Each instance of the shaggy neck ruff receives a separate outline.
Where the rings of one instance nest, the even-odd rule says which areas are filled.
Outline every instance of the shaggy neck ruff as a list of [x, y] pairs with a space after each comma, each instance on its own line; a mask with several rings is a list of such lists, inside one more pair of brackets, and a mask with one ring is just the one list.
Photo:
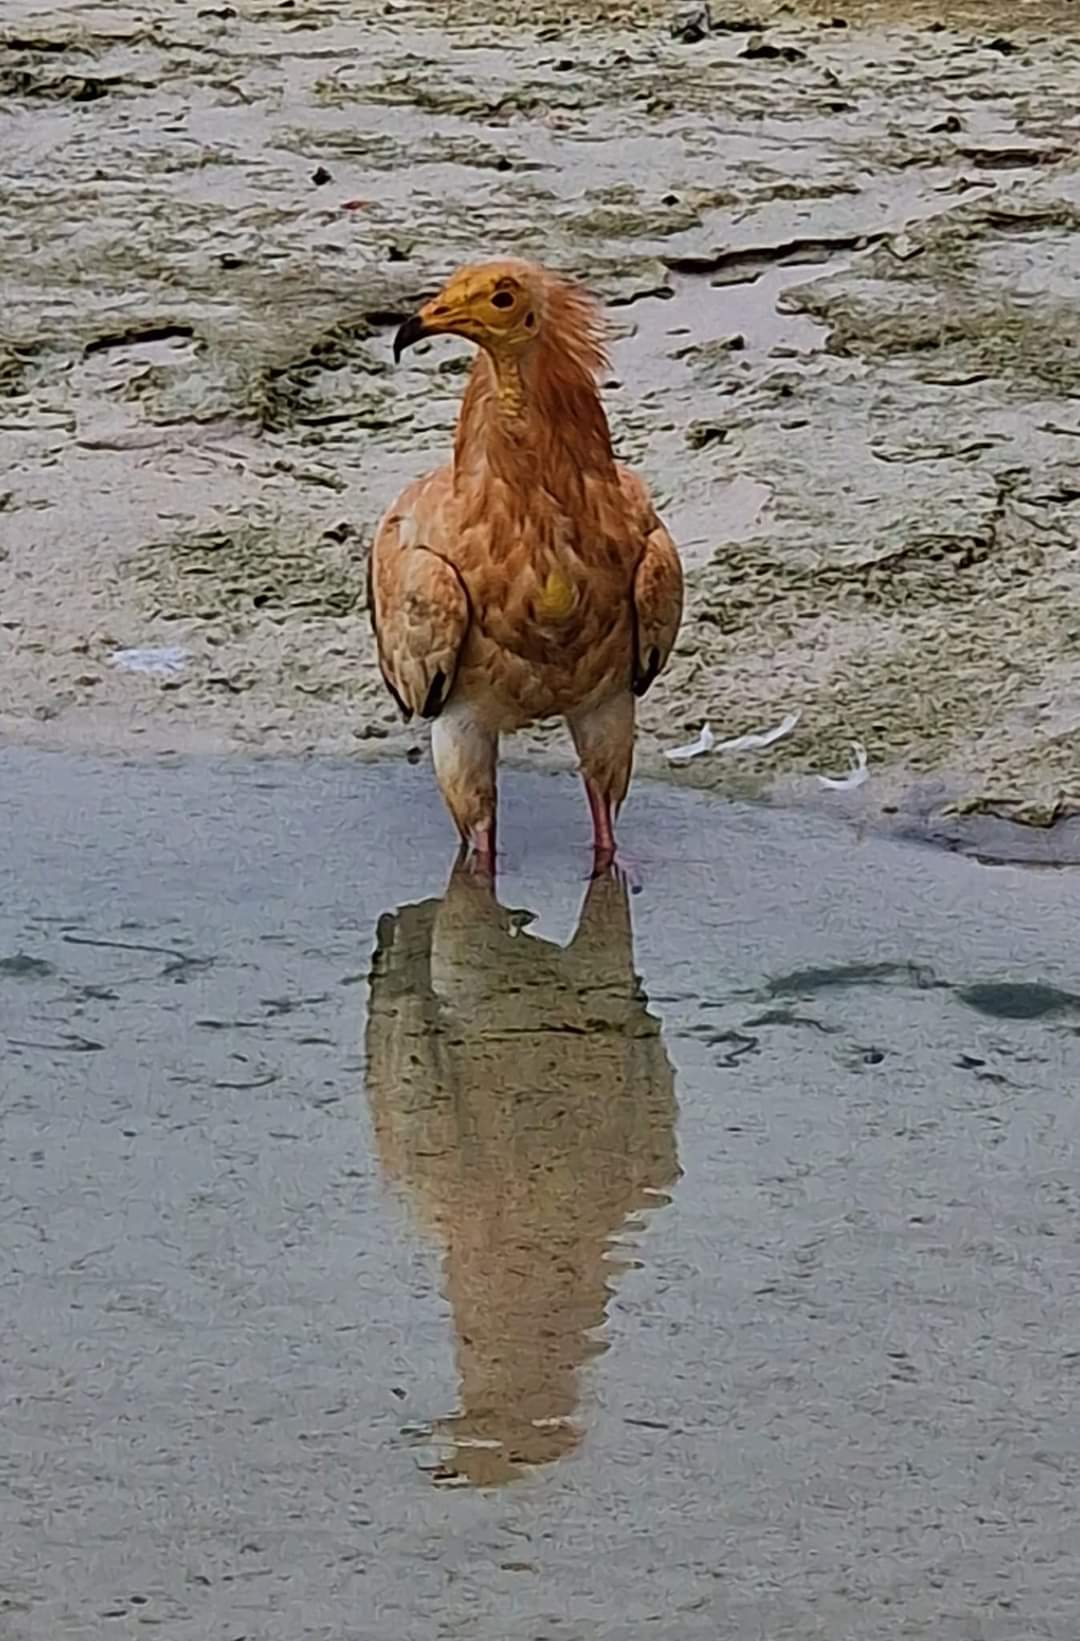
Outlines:
[[542, 321], [536, 340], [523, 350], [482, 349], [473, 367], [463, 399], [455, 444], [455, 479], [459, 492], [508, 485], [514, 493], [541, 489], [560, 501], [580, 504], [584, 481], [589, 476], [613, 480], [615, 475], [610, 433], [596, 378], [607, 365], [602, 321], [595, 305], [585, 293], [554, 279], [546, 290]]

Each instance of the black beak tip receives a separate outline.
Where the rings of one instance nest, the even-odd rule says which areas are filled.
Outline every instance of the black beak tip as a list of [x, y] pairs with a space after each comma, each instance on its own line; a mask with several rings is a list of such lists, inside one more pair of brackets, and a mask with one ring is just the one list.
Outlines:
[[393, 352], [395, 364], [399, 362], [403, 352], [419, 341], [425, 334], [425, 330], [422, 320], [415, 315], [405, 321], [396, 332], [393, 343]]

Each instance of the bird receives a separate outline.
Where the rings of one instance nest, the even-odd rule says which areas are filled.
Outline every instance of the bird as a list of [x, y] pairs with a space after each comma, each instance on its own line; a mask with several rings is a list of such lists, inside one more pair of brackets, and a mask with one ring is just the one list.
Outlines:
[[478, 349], [461, 402], [451, 460], [408, 485], [379, 519], [368, 563], [368, 602], [382, 678], [405, 718], [430, 719], [434, 774], [468, 859], [480, 873], [495, 873], [499, 737], [547, 718], [564, 718], [575, 745], [592, 819], [595, 871], [609, 870], [616, 858], [614, 823], [631, 782], [637, 704], [667, 663], [682, 620], [684, 585], [680, 556], [641, 476], [616, 460], [598, 381], [608, 365], [600, 304], [577, 281], [533, 263], [506, 258], [463, 266], [395, 332], [394, 361], [423, 338], [450, 335], [468, 339]]
[[630, 901], [625, 878], [614, 872], [592, 878], [585, 891], [575, 933], [565, 948], [529, 931], [530, 914], [501, 904], [492, 880], [458, 860], [443, 896], [401, 906], [379, 919], [369, 978], [364, 1077], [377, 1154], [385, 1180], [402, 1191], [422, 1232], [440, 1245], [460, 1384], [459, 1411], [434, 1420], [430, 1435], [445, 1454], [432, 1480], [486, 1486], [516, 1480], [529, 1467], [557, 1463], [578, 1448], [581, 1369], [607, 1344], [600, 1329], [644, 1214], [669, 1202], [679, 1179], [675, 1078], [661, 1030], [635, 971]]

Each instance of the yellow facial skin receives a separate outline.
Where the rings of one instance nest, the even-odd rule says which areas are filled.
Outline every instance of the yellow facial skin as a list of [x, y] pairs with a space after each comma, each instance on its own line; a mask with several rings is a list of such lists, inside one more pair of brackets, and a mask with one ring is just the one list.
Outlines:
[[394, 342], [395, 358], [424, 337], [445, 334], [462, 336], [494, 355], [516, 354], [534, 342], [542, 321], [542, 291], [534, 289], [529, 270], [507, 261], [464, 267], [453, 275], [443, 290], [400, 327]]

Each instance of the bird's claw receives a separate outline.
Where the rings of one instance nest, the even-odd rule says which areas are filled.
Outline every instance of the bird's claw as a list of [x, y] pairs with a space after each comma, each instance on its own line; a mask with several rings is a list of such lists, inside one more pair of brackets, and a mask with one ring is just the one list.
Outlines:
[[643, 877], [637, 863], [626, 859], [620, 853], [595, 851], [592, 868], [586, 875], [586, 881], [594, 883], [611, 881], [620, 886], [624, 886], [632, 894], [640, 893], [643, 882]]

